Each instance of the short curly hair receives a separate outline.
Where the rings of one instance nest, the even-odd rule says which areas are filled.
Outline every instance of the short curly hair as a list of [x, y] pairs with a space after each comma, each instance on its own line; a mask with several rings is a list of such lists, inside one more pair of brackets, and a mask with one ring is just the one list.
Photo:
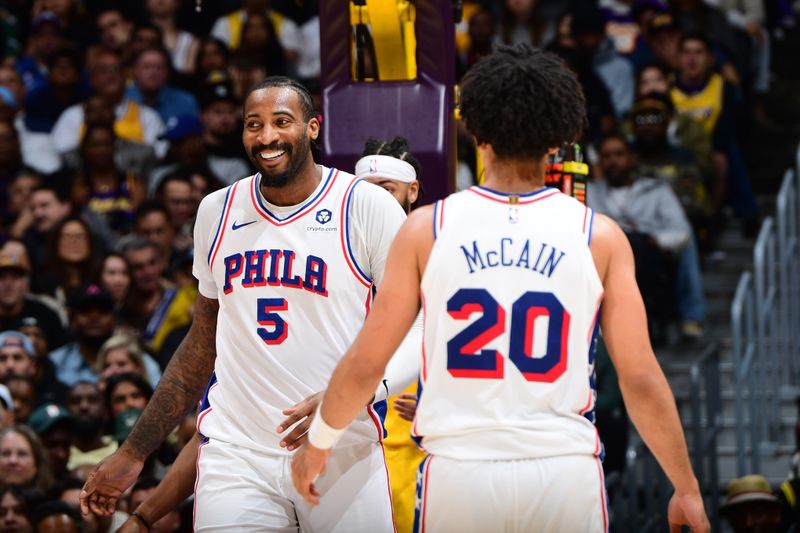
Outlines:
[[587, 125], [585, 98], [576, 76], [557, 56], [523, 44], [513, 46], [499, 46], [495, 52], [484, 58], [471, 68], [462, 82], [460, 110], [467, 128], [479, 144], [489, 143], [498, 157], [506, 159], [539, 159], [551, 148], [560, 147], [565, 143], [578, 141]]

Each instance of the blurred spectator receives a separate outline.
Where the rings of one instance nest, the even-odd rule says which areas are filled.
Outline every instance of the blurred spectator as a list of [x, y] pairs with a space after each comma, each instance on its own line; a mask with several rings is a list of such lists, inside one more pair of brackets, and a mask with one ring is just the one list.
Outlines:
[[46, 304], [29, 297], [29, 286], [30, 262], [24, 247], [19, 241], [7, 241], [0, 249], [0, 330], [12, 329], [18, 325], [21, 319], [29, 317], [34, 317], [46, 332], [48, 345], [54, 348], [62, 345], [65, 339], [65, 332], [58, 314]]
[[160, 254], [167, 266], [165, 275], [168, 279], [172, 279], [177, 266], [178, 255], [174, 248], [176, 230], [171, 223], [170, 213], [162, 203], [157, 201], [152, 201], [144, 204], [138, 209], [135, 218], [135, 233], [143, 237], [157, 246]]
[[50, 133], [61, 113], [71, 106], [80, 103], [86, 95], [80, 85], [81, 64], [79, 54], [75, 51], [65, 48], [55, 52], [48, 61], [48, 77], [37, 87], [30, 91], [25, 101], [25, 116], [24, 123], [28, 132], [39, 133]]
[[35, 374], [35, 356], [33, 344], [26, 336], [18, 331], [10, 330], [0, 333], [0, 381], [11, 375], [15, 375], [31, 377]]
[[134, 58], [132, 71], [133, 83], [128, 88], [126, 92], [127, 97], [137, 102], [148, 106], [156, 110], [165, 124], [174, 117], [185, 115], [198, 116], [200, 111], [195, 97], [190, 93], [169, 85], [171, 68], [169, 53], [163, 48], [148, 48], [138, 53]]
[[604, 181], [590, 182], [587, 194], [589, 206], [617, 222], [630, 239], [636, 261], [636, 274], [649, 315], [652, 320], [654, 343], [666, 341], [665, 328], [669, 321], [672, 301], [677, 303], [682, 335], [688, 339], [695, 339], [702, 336], [705, 317], [705, 305], [699, 259], [691, 234], [691, 228], [677, 197], [668, 184], [654, 178], [637, 175], [634, 171], [634, 155], [623, 137], [611, 133], [599, 144], [600, 162]]
[[678, 197], [701, 245], [701, 249], [707, 249], [711, 238], [710, 231], [710, 224], [713, 213], [706, 188], [705, 179], [696, 163], [692, 153], [679, 146], [670, 145], [668, 137], [668, 128], [673, 116], [672, 102], [666, 94], [653, 93], [637, 100], [632, 112], [634, 141], [638, 155], [637, 173], [641, 175], [662, 179], [670, 184]]
[[8, 187], [8, 202], [2, 227], [12, 239], [20, 239], [31, 225], [33, 221], [33, 217], [30, 202], [33, 189], [41, 183], [41, 178], [34, 170], [22, 168], [11, 181]]
[[134, 373], [124, 373], [114, 375], [109, 378], [104, 392], [107, 410], [110, 415], [112, 421], [121, 414], [131, 409], [136, 409], [140, 412], [144, 409], [152, 396], [153, 389], [147, 381], [140, 374]]
[[47, 251], [47, 261], [40, 273], [38, 285], [41, 292], [51, 295], [62, 305], [66, 304], [67, 297], [82, 286], [91, 281], [97, 268], [97, 247], [91, 234], [89, 226], [81, 218], [74, 216], [69, 216], [57, 224], [49, 236]]
[[541, 3], [537, 0], [505, 0], [503, 4], [501, 21], [496, 38], [499, 43], [506, 44], [526, 43], [535, 47], [543, 47], [555, 37], [555, 26], [553, 21], [547, 21], [540, 11]]
[[[98, 355], [97, 371], [101, 378], [107, 382], [110, 378], [121, 374], [132, 373], [139, 375], [144, 378], [154, 389], [159, 380], [160, 372], [158, 365], [148, 354], [144, 353], [137, 339], [129, 335], [121, 333], [114, 335], [103, 344]], [[153, 370], [156, 374], [151, 376], [148, 370]]]
[[270, 19], [265, 12], [251, 13], [245, 21], [242, 30], [242, 40], [234, 55], [238, 58], [243, 58], [263, 67], [267, 75], [286, 75], [287, 69], [282, 48]]
[[23, 163], [19, 137], [17, 132], [12, 123], [8, 121], [0, 121], [0, 210], [3, 214], [3, 218], [7, 216], [7, 208], [9, 200], [8, 195], [8, 188], [11, 182], [18, 173], [22, 171], [23, 167]]
[[583, 60], [576, 50], [562, 47], [556, 47], [552, 51], [559, 55], [576, 74], [583, 90], [586, 100], [588, 127], [584, 133], [583, 143], [597, 143], [605, 134], [613, 130], [615, 125], [615, 112], [608, 89], [600, 77], [596, 74], [592, 65]]
[[64, 44], [64, 31], [63, 20], [56, 14], [51, 11], [43, 11], [34, 17], [31, 24], [31, 32], [29, 36], [27, 49], [29, 54], [24, 56], [14, 66], [21, 75], [28, 94], [46, 82], [49, 63], [52, 57]]
[[479, 60], [492, 52], [495, 26], [495, 20], [492, 12], [488, 9], [482, 7], [477, 9], [469, 19], [468, 24], [468, 37], [469, 45], [459, 56], [459, 64], [461, 76], [472, 67]]
[[[98, 30], [100, 39], [100, 48], [111, 51], [120, 55], [124, 64], [128, 64], [131, 58], [130, 54], [132, 37], [134, 28], [133, 22], [127, 18], [124, 12], [119, 8], [112, 5], [110, 6], [105, 6], [95, 15], [96, 26]], [[92, 53], [91, 48], [89, 52], [91, 58]]]
[[669, 13], [657, 11], [644, 19], [645, 23], [644, 37], [641, 48], [631, 56], [635, 67], [640, 68], [645, 64], [657, 62], [663, 65], [670, 70], [678, 68], [679, 54], [679, 45], [681, 34]]
[[15, 105], [18, 107], [22, 105], [26, 96], [26, 89], [21, 75], [13, 66], [7, 65], [0, 65], [0, 87], [4, 87], [10, 90], [14, 98]]
[[[266, 67], [243, 56], [233, 55], [227, 73], [212, 72], [209, 77], [214, 83], [229, 81], [234, 98], [238, 101], [244, 101], [249, 93], [249, 89], [266, 77]], [[364, 74], [367, 78], [371, 77], [373, 78], [377, 77], [377, 73]], [[314, 90], [309, 89], [312, 93], [312, 99]]]
[[48, 11], [54, 13], [59, 19], [66, 40], [79, 45], [83, 50], [94, 37], [85, 29], [91, 26], [90, 21], [86, 20], [83, 8], [83, 2], [78, 0], [33, 0], [32, 13], [35, 18]]
[[[107, 107], [114, 109], [115, 122], [114, 127], [118, 137], [152, 146], [160, 158], [166, 151], [166, 146], [158, 142], [157, 138], [164, 131], [164, 124], [157, 112], [146, 106], [138, 104], [125, 96], [125, 80], [122, 70], [123, 65], [119, 56], [112, 52], [104, 50], [99, 53], [94, 65], [90, 67], [90, 79], [93, 90], [104, 99]], [[56, 123], [51, 133], [53, 144], [59, 153], [63, 154], [78, 147], [85, 129], [85, 121], [84, 106], [75, 104], [63, 112]]]
[[[115, 137], [113, 155], [115, 166], [120, 173], [143, 177], [148, 175], [157, 162], [156, 152], [153, 146], [132, 140], [119, 137], [115, 131]], [[94, 95], [83, 101], [85, 127], [90, 128], [96, 126], [109, 127], [114, 128], [114, 109], [108, 105], [103, 97], [98, 95]], [[73, 149], [61, 154], [65, 167], [74, 170], [80, 170], [84, 168], [83, 156], [81, 152], [81, 142]]]
[[704, 35], [690, 34], [683, 37], [680, 44], [680, 65], [670, 94], [678, 113], [688, 116], [703, 125], [707, 134], [711, 136], [714, 150], [713, 161], [714, 178], [710, 190], [713, 207], [717, 213], [727, 198], [737, 215], [744, 220], [745, 235], [754, 236], [757, 229], [758, 210], [742, 155], [736, 137], [735, 117], [737, 101], [735, 90], [713, 71], [714, 61], [709, 41]]
[[604, 82], [609, 93], [617, 118], [622, 118], [630, 109], [634, 101], [635, 84], [633, 68], [629, 62], [618, 54], [614, 48], [613, 42], [605, 34], [605, 25], [602, 12], [591, 4], [587, 5], [583, 2], [577, 4], [572, 14], [571, 27], [571, 33], [577, 46], [581, 61], [587, 62]]
[[164, 205], [169, 216], [169, 220], [174, 230], [173, 244], [177, 250], [186, 250], [192, 247], [192, 228], [199, 204], [195, 202], [194, 188], [191, 178], [186, 172], [179, 171], [168, 175], [160, 182], [155, 194], [155, 198]]
[[97, 278], [96, 280], [97, 284], [107, 291], [114, 301], [115, 308], [119, 309], [122, 305], [129, 291], [131, 284], [131, 277], [129, 268], [125, 259], [120, 253], [110, 253], [101, 261]]
[[727, 519], [734, 533], [767, 533], [778, 532], [781, 521], [780, 505], [772, 490], [768, 481], [763, 475], [749, 475], [731, 480], [728, 485], [728, 494], [725, 502], [720, 508], [720, 514]]
[[67, 388], [56, 376], [55, 366], [48, 356], [50, 350], [44, 329], [35, 317], [24, 317], [19, 321], [18, 330], [29, 338], [34, 346], [35, 356], [35, 372], [33, 376], [33, 384], [35, 388], [35, 394], [32, 394], [38, 405], [49, 403], [56, 403], [63, 404], [66, 398]]
[[13, 405], [14, 423], [19, 424], [26, 423], [37, 403], [37, 398], [34, 381], [30, 376], [14, 375], [9, 375], [3, 381], [7, 387], [12, 397]]
[[14, 5], [5, 5], [0, 8], [0, 57], [7, 58], [15, 58], [19, 56], [21, 48], [20, 42], [17, 37], [19, 22], [14, 13]]
[[599, 0], [599, 6], [602, 11], [603, 17], [605, 24], [605, 32], [612, 41], [617, 52], [626, 56], [634, 52], [640, 39], [640, 28], [634, 15], [633, 7], [637, 2], [629, 0]]
[[279, 39], [285, 58], [293, 68], [299, 59], [301, 46], [299, 27], [290, 19], [270, 8], [270, 0], [244, 0], [242, 9], [230, 13], [220, 18], [215, 22], [211, 31], [211, 35], [221, 40], [232, 50], [238, 49], [242, 41], [244, 23], [250, 14], [266, 14], [270, 19]]
[[72, 471], [82, 465], [94, 465], [115, 451], [119, 446], [110, 436], [104, 435], [108, 416], [100, 389], [96, 383], [84, 382], [78, 382], [69, 391], [66, 406], [73, 420], [75, 430], [68, 468]]
[[223, 188], [225, 185], [211, 171], [197, 165], [186, 168], [188, 175], [189, 173], [192, 186], [192, 194], [196, 205], [198, 206], [203, 198], [210, 193]]
[[229, 84], [225, 83], [217, 83], [205, 87], [201, 96], [201, 119], [203, 126], [203, 135], [208, 155], [208, 166], [221, 181], [226, 184], [231, 184], [241, 178], [251, 174], [250, 166], [241, 143], [241, 110]]
[[149, 241], [140, 237], [135, 237], [125, 244], [122, 251], [131, 269], [132, 283], [131, 291], [123, 309], [123, 319], [126, 324], [142, 332], [142, 337], [145, 344], [152, 353], [157, 354], [167, 334], [174, 329], [190, 322], [191, 318], [190, 310], [196, 296], [196, 290], [186, 287], [178, 289], [162, 278], [165, 266], [157, 247]]
[[47, 454], [37, 435], [28, 427], [24, 425], [15, 425], [0, 431], [0, 478], [4, 483], [21, 485], [33, 488], [43, 493], [52, 486], [53, 480], [47, 460]]
[[[711, 139], [700, 124], [688, 116], [675, 113], [673, 105], [672, 117], [668, 126], [668, 137], [671, 145], [689, 150], [693, 153], [695, 161], [705, 177], [713, 176], [712, 167], [712, 152]], [[662, 66], [654, 63], [644, 66], [639, 72], [637, 78], [637, 99], [653, 94], [669, 94], [670, 90], [669, 75]]]
[[177, 22], [177, 16], [180, 5], [180, 0], [145, 0], [145, 7], [151, 23], [161, 31], [163, 45], [170, 53], [173, 68], [180, 73], [191, 73], [195, 63], [199, 42], [193, 34], [178, 27]]
[[72, 188], [72, 199], [75, 205], [87, 208], [103, 218], [110, 229], [118, 236], [123, 235], [131, 230], [134, 210], [146, 197], [146, 185], [143, 179], [129, 171], [123, 173], [118, 170], [114, 160], [116, 138], [113, 128], [109, 125], [96, 124], [88, 127], [81, 142], [80, 151], [84, 165], [81, 172], [77, 175]]
[[208, 154], [203, 139], [203, 125], [196, 117], [189, 115], [174, 117], [168, 121], [166, 132], [159, 138], [169, 141], [169, 151], [159, 166], [152, 171], [148, 179], [148, 192], [152, 196], [165, 176], [191, 165], [208, 166], [209, 162]]
[[130, 46], [128, 52], [130, 58], [126, 65], [131, 64], [131, 59], [136, 57], [143, 51], [147, 49], [164, 47], [162, 33], [159, 27], [149, 23], [140, 23], [134, 28]]
[[745, 64], [739, 61], [741, 49], [737, 44], [737, 39], [732, 27], [723, 13], [715, 7], [701, 0], [670, 0], [669, 2], [676, 25], [684, 35], [697, 33], [707, 36], [714, 44], [718, 52], [720, 65], [732, 63], [730, 67], [721, 69], [724, 78], [731, 83], [739, 85], [740, 73], [747, 70]]
[[207, 82], [209, 74], [215, 71], [225, 72], [228, 69], [230, 60], [230, 52], [224, 41], [212, 36], [207, 36], [200, 41], [199, 49], [194, 70], [196, 84], [195, 87], [199, 86]]
[[38, 435], [46, 451], [53, 479], [60, 481], [70, 475], [67, 466], [69, 461], [73, 432], [73, 423], [70, 414], [62, 405], [50, 403], [39, 407], [30, 415], [27, 423]]
[[79, 511], [75, 509], [68, 504], [60, 501], [47, 501], [37, 507], [34, 513], [32, 522], [38, 533], [82, 533], [82, 519]]
[[[129, 496], [129, 509], [137, 509], [140, 504], [154, 492], [160, 481], [154, 478], [140, 478], [134, 485]], [[176, 509], [168, 513], [162, 518], [155, 522], [148, 531], [155, 533], [169, 533], [176, 532], [181, 530], [181, 515]]]
[[14, 403], [10, 391], [6, 385], [0, 383], [0, 431], [14, 423]]
[[24, 533], [33, 533], [34, 529], [32, 522], [32, 518], [33, 510], [37, 505], [41, 499], [40, 493], [34, 489], [18, 485], [9, 484], [4, 480], [2, 485], [0, 485], [0, 525], [4, 531]]
[[95, 369], [99, 350], [103, 343], [110, 338], [116, 326], [116, 318], [113, 313], [114, 303], [108, 292], [93, 284], [81, 288], [70, 296], [68, 307], [70, 314], [70, 323], [74, 337], [73, 341], [50, 353], [49, 357], [55, 365], [58, 378], [65, 384], [71, 387], [80, 381], [97, 382], [98, 376]]

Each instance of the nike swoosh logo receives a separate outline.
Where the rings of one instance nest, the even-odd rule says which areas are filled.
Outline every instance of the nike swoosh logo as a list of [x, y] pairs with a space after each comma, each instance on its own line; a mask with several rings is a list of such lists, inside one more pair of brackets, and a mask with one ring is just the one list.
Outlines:
[[252, 224], [256, 222], [256, 220], [240, 224], [237, 225], [237, 222], [235, 221], [232, 226], [232, 230], [237, 230], [241, 228]]

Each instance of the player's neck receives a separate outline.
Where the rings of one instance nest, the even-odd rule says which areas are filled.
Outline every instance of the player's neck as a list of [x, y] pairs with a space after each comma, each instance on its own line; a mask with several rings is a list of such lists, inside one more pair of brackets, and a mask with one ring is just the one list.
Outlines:
[[529, 160], [525, 161], [515, 160], [496, 160], [486, 165], [483, 186], [499, 192], [525, 194], [541, 189], [545, 186], [545, 173], [546, 165], [545, 160], [539, 161]]
[[316, 189], [322, 178], [322, 173], [321, 168], [314, 163], [313, 158], [309, 156], [297, 173], [297, 175], [293, 178], [284, 187], [270, 187], [261, 182], [260, 191], [264, 198], [270, 203], [277, 206], [287, 206], [296, 205], [307, 199]]

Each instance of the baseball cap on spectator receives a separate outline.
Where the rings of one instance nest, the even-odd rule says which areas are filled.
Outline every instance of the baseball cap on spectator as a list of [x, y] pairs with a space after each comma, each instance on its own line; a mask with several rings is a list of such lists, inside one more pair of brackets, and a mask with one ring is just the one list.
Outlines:
[[648, 112], [657, 112], [664, 113], [671, 112], [674, 108], [671, 100], [666, 94], [654, 93], [650, 93], [639, 98], [635, 101], [631, 111], [633, 115]]
[[671, 14], [667, 12], [662, 12], [654, 14], [647, 22], [645, 34], [650, 35], [654, 35], [666, 30], [677, 30], [677, 27]]
[[35, 352], [33, 344], [27, 336], [20, 332], [12, 330], [8, 330], [0, 333], [0, 348], [13, 347], [21, 348], [31, 357], [35, 357]]
[[111, 311], [114, 309], [114, 302], [112, 297], [106, 290], [95, 284], [91, 284], [80, 288], [73, 293], [68, 302], [68, 307], [79, 311], [84, 310], [91, 305], [98, 305]]
[[54, 12], [50, 11], [44, 11], [32, 19], [31, 27], [31, 31], [36, 31], [40, 28], [45, 24], [52, 24], [56, 26], [61, 31], [61, 21], [59, 17]]
[[167, 121], [165, 130], [158, 138], [162, 140], [179, 141], [193, 135], [200, 136], [203, 132], [202, 124], [197, 117], [190, 115], [171, 116]]
[[763, 475], [747, 475], [730, 481], [728, 487], [728, 493], [726, 501], [720, 508], [720, 512], [724, 514], [737, 506], [748, 502], [761, 501], [774, 503], [776, 507], [779, 505], [778, 498], [774, 495], [768, 480]]
[[10, 245], [3, 246], [0, 250], [0, 270], [9, 269], [20, 271], [25, 274], [30, 273], [30, 263], [26, 252], [22, 247], [18, 250]]
[[71, 425], [72, 419], [66, 408], [58, 404], [50, 403], [39, 407], [33, 411], [28, 419], [27, 423], [36, 433], [40, 435], [46, 432], [51, 428], [58, 423], [67, 423]]
[[228, 101], [235, 104], [238, 103], [231, 86], [229, 83], [223, 81], [218, 83], [213, 83], [206, 85], [203, 89], [199, 99], [201, 108], [205, 109], [215, 102], [222, 101]]
[[118, 414], [115, 419], [115, 425], [114, 438], [118, 443], [122, 443], [128, 436], [142, 412], [142, 410], [137, 408], [130, 408]]
[[0, 402], [5, 410], [9, 412], [13, 412], [13, 399], [9, 389], [6, 385], [0, 383]]

